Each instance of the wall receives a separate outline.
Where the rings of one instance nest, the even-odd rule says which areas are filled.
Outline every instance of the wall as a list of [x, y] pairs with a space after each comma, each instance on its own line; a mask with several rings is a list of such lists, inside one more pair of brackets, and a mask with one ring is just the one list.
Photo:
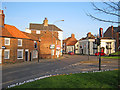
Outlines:
[[[33, 55], [33, 50], [35, 50], [34, 45], [34, 41], [25, 39], [22, 39], [22, 46], [18, 46], [18, 39], [16, 38], [10, 38], [10, 45], [8, 45], [8, 46], [4, 44], [4, 38], [2, 38], [2, 46], [5, 46], [6, 48], [7, 49], [2, 49], [2, 62], [5, 63], [10, 63], [21, 62], [25, 61], [25, 50], [28, 50], [28, 62], [30, 59], [30, 53], [31, 51]], [[23, 49], [23, 59], [17, 59], [17, 50], [19, 49]], [[10, 50], [10, 58], [8, 59], [4, 59], [4, 50], [5, 50], [8, 49]], [[32, 58], [32, 60], [35, 60], [37, 58]]]

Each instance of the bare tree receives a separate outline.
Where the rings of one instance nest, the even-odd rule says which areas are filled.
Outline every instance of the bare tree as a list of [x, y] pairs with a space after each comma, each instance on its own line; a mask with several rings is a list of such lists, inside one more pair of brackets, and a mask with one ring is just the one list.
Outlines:
[[95, 3], [91, 2], [92, 5], [95, 11], [102, 12], [100, 13], [110, 16], [108, 17], [113, 16], [118, 18], [117, 22], [116, 20], [111, 20], [100, 17], [98, 17], [90, 13], [87, 13], [87, 16], [91, 17], [91, 18], [99, 21], [112, 23], [116, 23], [120, 24], [120, 19], [119, 21], [120, 17], [120, 1], [118, 2], [114, 2], [109, 0], [109, 2], [101, 2], [105, 5], [104, 6], [103, 8], [97, 6]]

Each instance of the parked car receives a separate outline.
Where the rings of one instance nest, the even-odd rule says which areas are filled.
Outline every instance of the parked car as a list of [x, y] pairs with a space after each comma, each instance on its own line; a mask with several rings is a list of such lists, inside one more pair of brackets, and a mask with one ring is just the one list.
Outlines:
[[101, 55], [100, 52], [96, 52], [95, 55], [95, 56], [99, 56], [100, 53], [101, 56], [107, 55], [105, 53], [101, 52]]
[[74, 52], [70, 51], [69, 50], [68, 54], [73, 55], [74, 55]]

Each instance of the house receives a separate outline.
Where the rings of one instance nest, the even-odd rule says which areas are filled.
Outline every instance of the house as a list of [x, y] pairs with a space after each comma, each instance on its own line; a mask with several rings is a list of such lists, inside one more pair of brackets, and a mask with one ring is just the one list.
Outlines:
[[1, 16], [0, 21], [1, 19], [2, 23], [0, 23], [0, 28], [1, 26], [0, 33], [0, 63], [13, 63], [18, 62], [29, 61], [38, 59], [38, 48], [36, 47], [35, 46], [36, 43], [39, 44], [39, 42], [37, 38], [31, 35], [28, 35], [16, 28], [15, 26], [6, 24], [4, 22], [5, 14], [4, 16], [3, 10], [0, 10], [0, 18]]
[[77, 39], [76, 39], [74, 34], [71, 34], [71, 37], [69, 37], [64, 40], [63, 41], [63, 50], [64, 52], [62, 53], [69, 53], [67, 52], [71, 51], [77, 54], [78, 52], [78, 43]]
[[107, 27], [109, 28], [105, 31], [104, 36], [105, 37], [112, 38], [116, 40], [115, 47], [116, 45], [115, 51], [116, 51], [120, 50], [120, 26], [116, 27], [110, 26], [112, 27]]
[[41, 42], [40, 43], [40, 58], [57, 58], [61, 56], [62, 54], [61, 55], [62, 49], [62, 41], [63, 31], [56, 26], [52, 24], [48, 24], [48, 21], [46, 17], [45, 20], [44, 19], [43, 24], [30, 23], [29, 29], [28, 27], [25, 31], [26, 31], [26, 32], [31, 34], [39, 38], [40, 38]]
[[[89, 32], [86, 37], [79, 40], [79, 53], [81, 54], [85, 54], [89, 55], [87, 54], [91, 55], [95, 55], [96, 52], [99, 52], [99, 47], [100, 49], [99, 45], [98, 47], [96, 43], [95, 45], [95, 38], [97, 38], [90, 33], [92, 32]], [[110, 54], [115, 52], [115, 39], [110, 38], [106, 38], [105, 37], [101, 38], [101, 50], [103, 52], [106, 54]]]

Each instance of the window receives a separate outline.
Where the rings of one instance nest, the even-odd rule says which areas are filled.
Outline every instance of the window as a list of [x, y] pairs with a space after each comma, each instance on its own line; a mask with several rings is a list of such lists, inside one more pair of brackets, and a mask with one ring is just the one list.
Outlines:
[[11, 51], [7, 49], [5, 50], [4, 51], [4, 59], [9, 59], [10, 52]]
[[36, 34], [40, 34], [40, 30], [36, 30]]
[[33, 53], [33, 58], [37, 58], [38, 56], [37, 50], [34, 50]]
[[5, 38], [5, 45], [10, 45], [10, 38]]
[[17, 52], [17, 59], [23, 59], [23, 49], [18, 49]]
[[18, 46], [22, 46], [22, 39], [18, 39]]

